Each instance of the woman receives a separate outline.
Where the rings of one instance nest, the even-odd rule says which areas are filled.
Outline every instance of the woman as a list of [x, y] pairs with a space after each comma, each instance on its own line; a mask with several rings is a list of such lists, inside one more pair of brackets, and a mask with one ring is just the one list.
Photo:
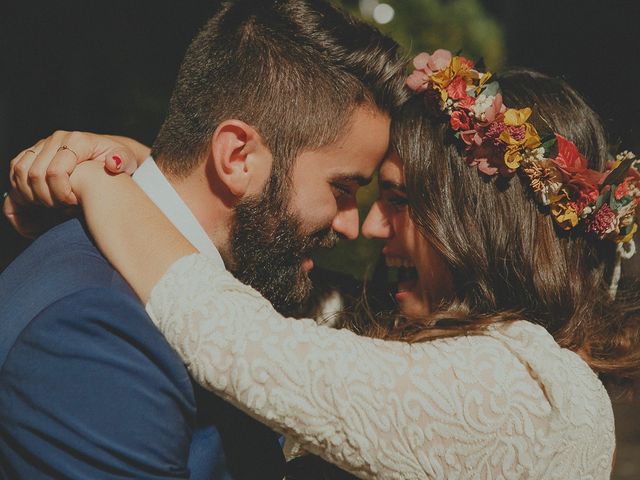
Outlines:
[[[601, 124], [582, 99], [563, 82], [531, 72], [512, 72], [499, 79], [502, 93], [466, 60], [438, 50], [433, 56], [418, 56], [408, 85], [420, 93], [408, 103], [393, 129], [395, 151], [380, 168], [381, 195], [362, 227], [365, 236], [384, 239], [387, 263], [408, 265], [415, 269], [414, 280], [401, 283], [397, 298], [401, 313], [369, 327], [370, 338], [316, 325], [314, 321], [283, 318], [259, 294], [198, 254], [133, 185], [127, 176], [107, 176], [99, 162], [85, 162], [76, 169], [70, 182], [101, 249], [147, 304], [147, 311], [188, 366], [196, 381], [316, 454], [362, 478], [610, 478], [615, 442], [611, 403], [601, 381], [625, 382], [638, 375], [638, 304], [613, 300], [608, 290], [617, 244], [631, 246], [633, 222], [599, 234], [577, 224], [589, 221], [590, 196], [575, 219], [560, 193], [595, 192], [594, 174], [563, 140], [568, 137], [600, 173], [607, 155]], [[626, 190], [619, 198], [637, 203], [638, 177], [621, 167], [613, 170]], [[557, 164], [542, 163], [538, 177], [523, 170], [543, 161], [544, 148], [558, 149]], [[546, 134], [556, 133], [557, 148], [541, 143]], [[148, 249], [149, 229], [161, 240]], [[127, 209], [128, 215], [114, 215], [114, 204]], [[527, 116], [529, 105], [536, 106], [532, 117]]]

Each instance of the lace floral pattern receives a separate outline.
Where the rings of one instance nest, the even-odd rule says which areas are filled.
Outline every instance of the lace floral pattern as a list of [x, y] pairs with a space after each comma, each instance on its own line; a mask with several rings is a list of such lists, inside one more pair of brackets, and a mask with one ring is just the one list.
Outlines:
[[484, 335], [437, 340], [413, 345], [361, 337], [347, 331], [320, 326], [312, 320], [296, 320], [281, 317], [264, 298], [204, 256], [196, 254], [177, 261], [154, 289], [146, 310], [182, 358], [196, 381], [309, 450], [361, 478], [416, 479], [609, 479], [615, 442], [612, 406], [603, 385], [589, 367], [573, 352], [560, 348], [543, 328], [524, 321], [489, 328]]

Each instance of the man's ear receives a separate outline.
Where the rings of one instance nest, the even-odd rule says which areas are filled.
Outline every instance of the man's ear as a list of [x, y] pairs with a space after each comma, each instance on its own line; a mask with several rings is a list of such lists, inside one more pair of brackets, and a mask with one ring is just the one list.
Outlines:
[[226, 120], [218, 126], [212, 137], [211, 144], [212, 159], [217, 175], [226, 186], [232, 195], [240, 198], [246, 195], [260, 192], [267, 180], [271, 170], [272, 158], [270, 151], [264, 144], [259, 134], [254, 128], [239, 120]]

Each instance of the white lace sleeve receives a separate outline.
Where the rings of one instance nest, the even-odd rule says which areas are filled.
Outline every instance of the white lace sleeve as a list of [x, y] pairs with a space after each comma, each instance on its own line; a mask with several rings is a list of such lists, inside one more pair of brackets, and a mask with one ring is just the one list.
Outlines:
[[363, 478], [540, 478], [530, 475], [540, 458], [553, 457], [558, 446], [545, 440], [554, 430], [550, 424], [552, 407], [526, 365], [497, 339], [489, 336], [461, 337], [413, 345], [372, 339], [317, 325], [314, 321], [282, 318], [257, 292], [199, 254], [179, 259], [153, 290], [147, 309], [162, 332], [184, 360], [195, 380], [269, 426], [302, 444], [304, 448]]

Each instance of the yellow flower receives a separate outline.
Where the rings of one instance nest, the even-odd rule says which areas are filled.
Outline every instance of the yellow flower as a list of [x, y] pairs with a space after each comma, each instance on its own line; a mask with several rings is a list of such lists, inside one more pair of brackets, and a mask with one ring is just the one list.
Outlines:
[[440, 87], [440, 89], [446, 89], [446, 88], [456, 76], [462, 77], [468, 85], [472, 83], [472, 80], [478, 78], [478, 73], [470, 69], [470, 67], [464, 62], [463, 62], [461, 57], [457, 56], [451, 59], [451, 61], [447, 67], [435, 73], [430, 77], [430, 81], [436, 86]]
[[515, 136], [510, 131], [508, 127], [500, 134], [499, 139], [500, 141], [508, 146], [517, 146], [529, 149], [534, 149], [540, 146], [541, 141], [536, 129], [532, 124], [524, 123], [524, 125], [514, 125], [515, 128], [524, 127], [524, 131], [522, 133]]
[[505, 125], [510, 126], [523, 126], [530, 116], [532, 112], [531, 108], [527, 107], [519, 110], [515, 109], [507, 109], [504, 115], [504, 121]]
[[440, 95], [443, 107], [445, 105], [448, 98], [448, 93], [446, 89], [447, 88], [442, 88], [438, 86], [434, 85], [434, 89], [440, 93]]
[[537, 131], [533, 125], [529, 123], [525, 123], [525, 137], [523, 145], [526, 149], [533, 149], [538, 148], [541, 144], [541, 140]]
[[475, 91], [476, 95], [478, 95], [482, 89], [482, 88], [492, 76], [492, 72], [484, 72], [486, 73], [482, 74], [476, 87]]
[[509, 145], [504, 154], [504, 160], [505, 164], [509, 169], [516, 170], [520, 165], [524, 157], [522, 150], [519, 145]]
[[552, 195], [551, 200], [551, 214], [558, 225], [565, 230], [569, 230], [573, 228], [578, 224], [579, 220], [577, 213], [573, 207], [568, 201], [568, 194], [564, 189], [557, 195]]
[[533, 160], [524, 165], [523, 170], [530, 180], [530, 185], [533, 191], [540, 202], [545, 205], [549, 205], [549, 195], [555, 194], [560, 191], [562, 184], [562, 176], [551, 160]]
[[507, 127], [499, 136], [499, 140], [507, 146], [504, 156], [504, 160], [507, 167], [511, 169], [517, 169], [524, 158], [527, 151], [532, 150], [539, 147], [541, 143], [540, 138], [535, 128], [532, 124], [524, 123], [524, 125], [517, 125], [516, 128], [525, 127], [517, 134], [512, 134]]

